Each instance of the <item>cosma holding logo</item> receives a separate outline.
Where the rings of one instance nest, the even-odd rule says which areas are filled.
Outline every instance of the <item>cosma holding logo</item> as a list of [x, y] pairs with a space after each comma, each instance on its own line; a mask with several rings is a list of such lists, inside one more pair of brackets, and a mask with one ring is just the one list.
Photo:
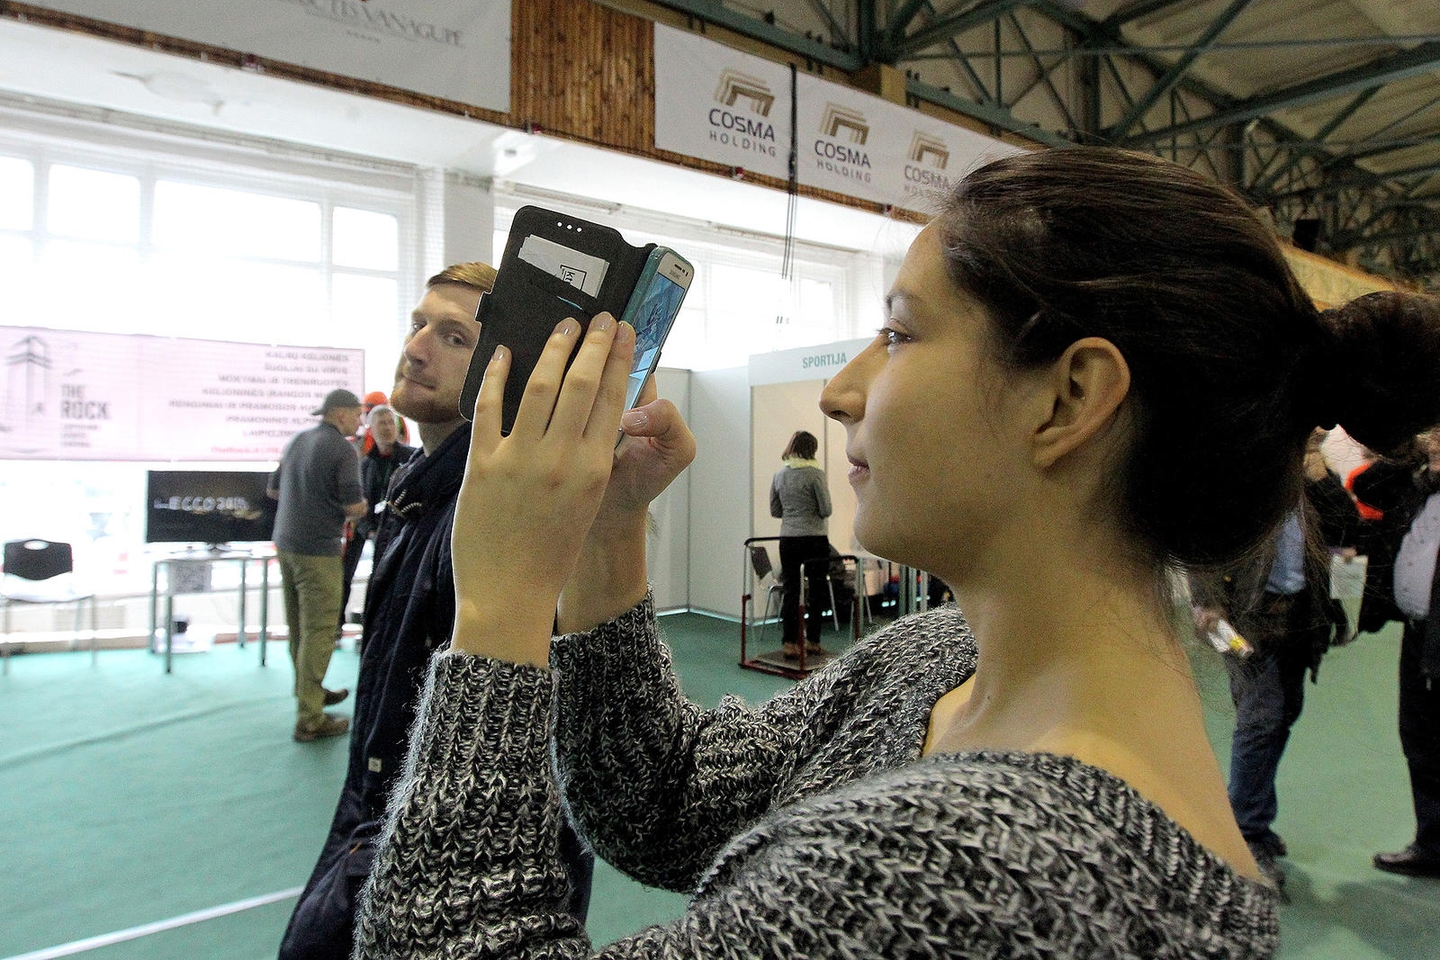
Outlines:
[[911, 194], [931, 190], [950, 191], [954, 182], [944, 171], [948, 165], [949, 151], [944, 141], [920, 131], [915, 131], [909, 150], [903, 176], [906, 181], [906, 191]]
[[[719, 106], [709, 109], [708, 120], [711, 128], [710, 141], [774, 157], [776, 154], [776, 137], [774, 125], [766, 120], [774, 103], [775, 97], [763, 80], [731, 69], [722, 72], [714, 97]], [[740, 111], [747, 111], [753, 116], [747, 116]]]
[[[815, 140], [812, 147], [817, 168], [836, 175], [869, 183], [873, 175], [869, 153], [862, 149], [868, 139], [870, 127], [863, 114], [858, 111], [828, 102], [820, 124], [821, 136]], [[849, 143], [835, 142], [842, 139]]]

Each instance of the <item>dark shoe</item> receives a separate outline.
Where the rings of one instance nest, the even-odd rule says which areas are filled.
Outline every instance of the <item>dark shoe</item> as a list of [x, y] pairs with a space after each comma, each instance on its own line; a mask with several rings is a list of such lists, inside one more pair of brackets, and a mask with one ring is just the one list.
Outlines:
[[827, 652], [821, 645], [817, 644], [806, 645], [806, 652], [807, 656], [820, 655], [825, 655]]
[[1269, 845], [1252, 844], [1250, 850], [1262, 874], [1276, 890], [1282, 902], [1289, 902], [1285, 890], [1286, 876]]
[[323, 702], [325, 706], [332, 706], [341, 703], [349, 696], [349, 692], [348, 688], [342, 688], [338, 690], [325, 689]]
[[800, 648], [799, 644], [791, 643], [785, 643], [782, 647], [783, 657], [787, 660], [799, 660], [800, 654]]
[[296, 742], [309, 742], [317, 739], [335, 737], [345, 734], [349, 727], [349, 717], [330, 714], [325, 714], [320, 722], [312, 726], [306, 726], [296, 725], [293, 736]]
[[1268, 831], [1264, 836], [1256, 839], [1245, 837], [1247, 845], [1253, 853], [1258, 850], [1264, 851], [1274, 858], [1280, 858], [1288, 856], [1288, 849], [1282, 837], [1272, 831]]
[[1401, 851], [1393, 853], [1381, 853], [1374, 855], [1372, 862], [1375, 868], [1387, 872], [1402, 875], [1424, 877], [1440, 877], [1440, 856], [1428, 854], [1412, 845]]

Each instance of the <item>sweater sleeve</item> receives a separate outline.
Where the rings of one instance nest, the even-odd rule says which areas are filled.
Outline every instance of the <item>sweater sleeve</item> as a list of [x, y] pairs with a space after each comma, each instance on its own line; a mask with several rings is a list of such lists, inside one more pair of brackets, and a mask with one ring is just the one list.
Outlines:
[[[412, 740], [405, 778], [392, 799], [375, 866], [362, 894], [354, 956], [363, 960], [458, 960], [462, 958], [578, 958], [592, 955], [583, 926], [566, 913], [566, 876], [557, 851], [560, 805], [546, 744], [550, 681], [543, 670], [450, 653], [436, 656]], [[610, 958], [773, 958], [899, 955], [880, 948], [919, 935], [936, 945], [959, 932], [936, 911], [956, 894], [944, 875], [914, 868], [936, 837], [932, 830], [895, 830], [893, 800], [843, 794], [795, 807], [736, 838], [709, 876], [709, 883], [681, 918], [609, 945], [599, 956]], [[953, 955], [954, 940], [942, 952]]]
[[779, 478], [778, 475], [772, 479], [772, 485], [770, 489], [770, 515], [775, 518], [782, 518], [784, 513], [783, 504], [779, 490]]
[[363, 892], [357, 924], [356, 957], [383, 958], [510, 956], [521, 957], [574, 957], [590, 952], [581, 924], [565, 912], [569, 883], [559, 855], [560, 807], [548, 760], [551, 678], [545, 670], [452, 653], [435, 656], [412, 736], [404, 773], [391, 800], [374, 867]]
[[559, 638], [553, 643], [550, 662], [557, 683], [556, 759], [570, 811], [580, 830], [601, 857], [643, 883], [683, 892], [690, 892], [723, 843], [759, 818], [770, 806], [775, 793], [826, 726], [822, 717], [835, 672], [821, 671], [755, 709], [730, 696], [708, 711], [685, 698], [671, 664], [670, 653], [659, 637], [650, 596], [634, 609], [589, 633]]
[[[1278, 926], [1273, 892], [1206, 864], [1211, 858], [1138, 795], [1096, 783], [1072, 760], [1033, 758], [1022, 766], [978, 761], [919, 763], [778, 810], [732, 840], [681, 919], [612, 943], [598, 955], [607, 958], [699, 958], [986, 957], [1004, 956], [1235, 960], [1273, 956]], [[580, 958], [591, 954], [583, 926], [564, 914], [565, 874], [558, 857], [559, 799], [546, 757], [544, 710], [549, 686], [542, 670], [447, 654], [438, 658], [412, 746], [408, 781], [392, 799], [390, 819], [361, 902], [355, 957], [365, 960]]]
[[814, 485], [817, 513], [821, 518], [828, 518], [834, 512], [828, 488], [827, 475], [822, 471], [817, 471]]

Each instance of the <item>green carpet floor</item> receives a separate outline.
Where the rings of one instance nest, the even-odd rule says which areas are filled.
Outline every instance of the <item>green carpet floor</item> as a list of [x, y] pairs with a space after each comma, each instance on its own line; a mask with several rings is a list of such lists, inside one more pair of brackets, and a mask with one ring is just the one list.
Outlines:
[[[0, 958], [62, 955], [48, 949], [292, 889], [307, 877], [328, 824], [345, 763], [346, 740], [294, 744], [291, 674], [283, 644], [271, 643], [268, 668], [261, 669], [253, 645], [177, 657], [173, 675], [164, 675], [160, 658], [141, 651], [105, 651], [93, 667], [88, 653], [20, 656], [0, 680], [0, 809], [6, 817], [0, 879]], [[1440, 957], [1440, 882], [1390, 877], [1369, 867], [1371, 852], [1402, 847], [1413, 830], [1404, 768], [1395, 733], [1395, 669], [1399, 632], [1386, 632], [1330, 654], [1292, 739], [1282, 770], [1280, 831], [1288, 841], [1291, 903], [1282, 909], [1283, 959], [1352, 960]], [[294, 901], [284, 900], [83, 952], [88, 960], [199, 958], [254, 960], [272, 957]], [[738, 627], [715, 618], [686, 614], [663, 619], [688, 694], [705, 705], [730, 692], [755, 702], [789, 685], [787, 680], [737, 668]], [[593, 894], [590, 929], [597, 945], [677, 914], [685, 906], [682, 896], [641, 888], [601, 863]], [[1222, 667], [1211, 657], [1198, 660], [1211, 734], [1224, 760], [1232, 715]], [[329, 684], [353, 686], [356, 656], [339, 650], [332, 664]]]

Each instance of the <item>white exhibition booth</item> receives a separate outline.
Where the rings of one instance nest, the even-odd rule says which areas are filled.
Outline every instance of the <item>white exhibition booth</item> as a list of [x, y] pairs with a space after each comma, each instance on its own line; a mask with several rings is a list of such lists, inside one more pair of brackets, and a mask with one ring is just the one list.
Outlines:
[[781, 465], [780, 455], [796, 429], [810, 430], [821, 442], [819, 458], [826, 469], [834, 511], [829, 524], [830, 543], [842, 552], [854, 552], [853, 524], [856, 500], [848, 484], [844, 428], [822, 415], [818, 401], [825, 382], [870, 341], [861, 339], [752, 356], [748, 367], [706, 371], [659, 369], [656, 380], [660, 393], [678, 405], [697, 436], [696, 462], [654, 506], [655, 525], [651, 534], [650, 574], [659, 610], [690, 609], [738, 619], [744, 573], [743, 542], [750, 537], [778, 536], [780, 522], [769, 514], [769, 492], [772, 475]]

